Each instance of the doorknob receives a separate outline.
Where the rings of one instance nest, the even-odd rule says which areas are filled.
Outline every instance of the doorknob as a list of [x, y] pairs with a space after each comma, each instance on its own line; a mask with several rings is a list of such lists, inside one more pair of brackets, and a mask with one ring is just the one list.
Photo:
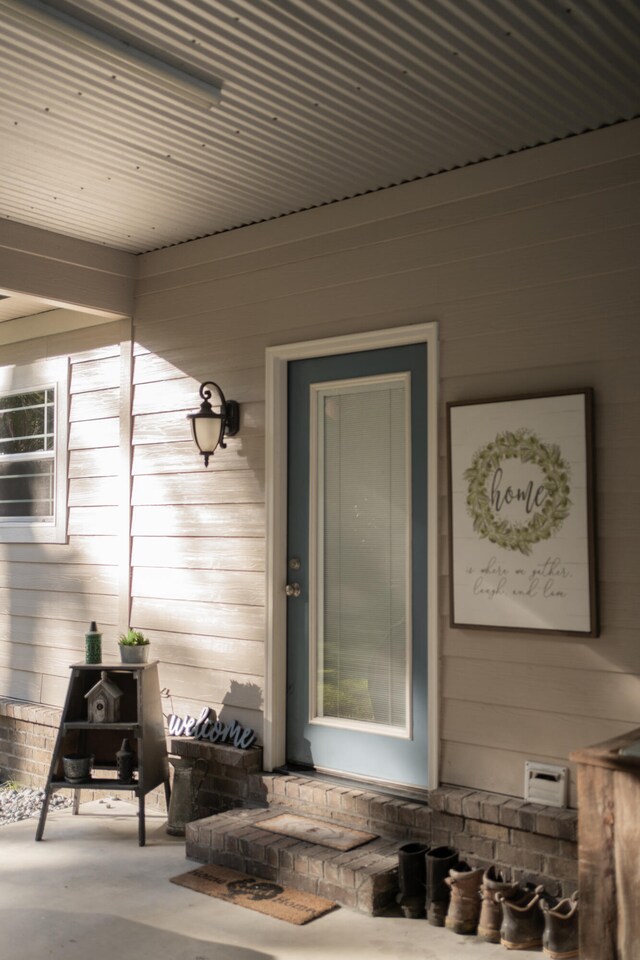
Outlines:
[[301, 594], [301, 587], [299, 583], [293, 582], [294, 583], [287, 584], [285, 588], [285, 592], [287, 597], [298, 598]]

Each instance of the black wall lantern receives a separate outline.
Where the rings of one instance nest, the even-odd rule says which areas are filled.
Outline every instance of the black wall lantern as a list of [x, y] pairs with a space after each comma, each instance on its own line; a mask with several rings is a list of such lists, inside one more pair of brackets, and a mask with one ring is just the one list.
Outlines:
[[[200, 452], [203, 456], [206, 468], [210, 458], [218, 446], [225, 448], [224, 436], [234, 437], [239, 431], [239, 404], [234, 401], [226, 401], [223, 393], [219, 386], [213, 382], [209, 381], [201, 384], [199, 394], [203, 401], [198, 412], [187, 415], [187, 419], [191, 421], [193, 438]], [[218, 394], [220, 409], [219, 413], [214, 411], [209, 401], [213, 393], [207, 387], [213, 387]]]

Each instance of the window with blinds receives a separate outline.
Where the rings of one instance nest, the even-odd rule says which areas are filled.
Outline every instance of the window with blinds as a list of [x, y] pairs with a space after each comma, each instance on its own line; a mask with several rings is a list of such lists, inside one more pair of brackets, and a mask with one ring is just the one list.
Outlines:
[[368, 726], [400, 736], [409, 734], [410, 714], [410, 470], [409, 374], [394, 374], [348, 382], [312, 386], [312, 465], [311, 542], [317, 542], [314, 572], [315, 602], [311, 614], [311, 663], [316, 665], [312, 682], [312, 711], [315, 721], [350, 727]]

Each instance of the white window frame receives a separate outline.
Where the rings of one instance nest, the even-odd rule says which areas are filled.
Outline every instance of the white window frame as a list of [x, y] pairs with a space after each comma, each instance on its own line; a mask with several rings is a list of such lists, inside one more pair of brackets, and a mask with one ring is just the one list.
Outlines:
[[[344, 380], [326, 381], [310, 385], [310, 467], [309, 471], [310, 517], [309, 540], [310, 545], [309, 568], [309, 582], [317, 584], [311, 594], [309, 621], [309, 724], [366, 732], [404, 739], [412, 738], [413, 721], [411, 706], [411, 692], [413, 687], [412, 628], [411, 528], [410, 524], [411, 508], [411, 374], [407, 371]], [[405, 703], [409, 708], [403, 725], [397, 726], [322, 715], [318, 701], [318, 680], [320, 639], [324, 634], [323, 618], [324, 584], [319, 572], [323, 566], [324, 546], [323, 483], [324, 469], [321, 458], [324, 451], [324, 425], [320, 412], [327, 397], [341, 395], [344, 391], [363, 392], [384, 385], [400, 386], [403, 390], [405, 425], [405, 495], [408, 508], [405, 526], [405, 564], [403, 580], [405, 585]]]
[[0, 369], [0, 395], [2, 396], [53, 388], [55, 395], [54, 471], [54, 518], [0, 518], [0, 543], [22, 543], [29, 542], [52, 543], [67, 543], [68, 434], [69, 410], [69, 358], [56, 358], [19, 366], [8, 366]]

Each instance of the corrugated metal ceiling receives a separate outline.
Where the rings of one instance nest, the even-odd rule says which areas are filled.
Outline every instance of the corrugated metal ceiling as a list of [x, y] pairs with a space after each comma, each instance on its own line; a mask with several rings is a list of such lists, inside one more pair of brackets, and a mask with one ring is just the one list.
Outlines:
[[243, 0], [55, 0], [50, 5], [124, 39], [204, 79], [222, 82], [222, 102], [210, 112], [172, 95], [138, 69], [115, 67], [107, 55], [56, 35], [31, 15], [23, 0], [0, 0], [3, 51], [0, 60], [0, 216], [137, 253], [254, 222], [497, 156], [637, 116], [640, 111], [640, 3], [635, 0]]

